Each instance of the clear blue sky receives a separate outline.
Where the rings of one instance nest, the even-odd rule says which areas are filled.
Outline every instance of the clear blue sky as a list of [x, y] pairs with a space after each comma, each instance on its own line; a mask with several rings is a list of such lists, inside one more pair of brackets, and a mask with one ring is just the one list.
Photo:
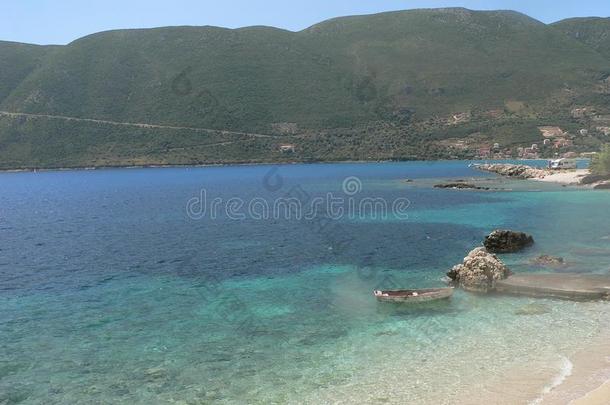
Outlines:
[[520, 11], [545, 22], [552, 22], [573, 16], [610, 16], [610, 0], [466, 0], [458, 1], [424, 0], [411, 1], [381, 0], [229, 0], [221, 1], [199, 0], [176, 0], [172, 1], [152, 0], [4, 0], [0, 10], [0, 40], [6, 40], [42, 44], [64, 44], [88, 34], [111, 29], [152, 27], [174, 25], [213, 25], [233, 28], [251, 25], [268, 25], [294, 30], [299, 30], [326, 19], [339, 16], [374, 13], [384, 11], [418, 8], [459, 6], [474, 9], [510, 9]]

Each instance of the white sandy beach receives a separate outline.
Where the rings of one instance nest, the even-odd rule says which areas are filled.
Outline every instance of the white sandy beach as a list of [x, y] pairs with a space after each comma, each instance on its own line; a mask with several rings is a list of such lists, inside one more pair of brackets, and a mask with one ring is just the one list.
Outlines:
[[585, 396], [577, 400], [572, 401], [570, 405], [606, 405], [610, 403], [610, 380], [604, 384], [596, 390], [592, 391]]
[[459, 401], [463, 404], [474, 405], [485, 403], [492, 403], [496, 405], [512, 405], [516, 404], [533, 405], [610, 405], [610, 345], [608, 341], [609, 331], [605, 330], [592, 340], [585, 349], [562, 356], [558, 356], [556, 362], [534, 364], [530, 363], [518, 365], [508, 371], [503, 375], [493, 379], [479, 387], [476, 391], [468, 392], [466, 396]]
[[569, 357], [573, 367], [572, 371], [563, 382], [542, 397], [541, 404], [557, 405], [561, 404], [580, 405], [610, 405], [610, 344], [608, 338], [610, 331], [604, 330], [586, 348]]
[[570, 185], [571, 184], [579, 184], [581, 179], [586, 176], [590, 173], [588, 169], [576, 169], [576, 170], [552, 172], [544, 177], [540, 178], [534, 178], [531, 180], [547, 182]]

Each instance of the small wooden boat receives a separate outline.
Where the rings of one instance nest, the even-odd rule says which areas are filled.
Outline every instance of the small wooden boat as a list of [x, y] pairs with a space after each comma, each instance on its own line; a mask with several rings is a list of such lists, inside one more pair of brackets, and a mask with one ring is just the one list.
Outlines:
[[374, 294], [378, 301], [387, 302], [394, 302], [399, 303], [403, 302], [414, 303], [426, 302], [450, 298], [453, 294], [455, 288], [439, 288], [435, 289], [404, 290], [374, 290]]

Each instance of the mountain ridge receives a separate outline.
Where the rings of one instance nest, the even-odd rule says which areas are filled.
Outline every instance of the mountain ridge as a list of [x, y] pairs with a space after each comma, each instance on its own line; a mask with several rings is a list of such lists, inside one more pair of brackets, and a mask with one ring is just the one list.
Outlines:
[[[548, 25], [520, 13], [509, 11], [474, 11], [462, 8], [410, 10], [330, 19], [297, 32], [263, 26], [235, 28], [185, 26], [105, 31], [80, 38], [67, 45], [48, 47], [0, 42], [0, 54], [8, 55], [11, 62], [0, 76], [0, 110], [18, 113], [62, 116], [86, 119], [261, 133], [280, 136], [282, 142], [298, 144], [297, 153], [287, 156], [278, 152], [278, 144], [262, 143], [224, 151], [195, 151], [178, 156], [161, 152], [185, 147], [183, 139], [172, 133], [129, 134], [113, 127], [105, 137], [103, 128], [65, 124], [0, 118], [0, 167], [21, 166], [83, 165], [103, 158], [117, 164], [134, 162], [205, 163], [214, 158], [214, 162], [337, 159], [388, 158], [378, 144], [394, 144], [393, 158], [449, 156], [456, 153], [437, 145], [444, 139], [503, 139], [508, 146], [538, 139], [537, 125], [557, 123], [570, 127], [577, 124], [570, 116], [570, 109], [590, 105], [603, 113], [609, 106], [602, 79], [610, 73], [610, 57], [557, 24]], [[45, 141], [54, 145], [56, 157], [37, 144], [43, 131]], [[450, 124], [456, 114], [468, 121]], [[326, 150], [337, 144], [335, 152]]]

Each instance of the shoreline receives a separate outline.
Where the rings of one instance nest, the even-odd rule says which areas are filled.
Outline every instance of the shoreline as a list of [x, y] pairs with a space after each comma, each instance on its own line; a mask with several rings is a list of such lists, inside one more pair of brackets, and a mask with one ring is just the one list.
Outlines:
[[555, 357], [539, 363], [518, 363], [508, 369], [500, 376], [495, 377], [472, 390], [466, 390], [459, 398], [461, 403], [468, 405], [479, 405], [483, 403], [492, 403], [498, 405], [608, 405], [610, 396], [610, 330], [604, 330], [591, 338], [584, 346], [569, 353], [557, 352]]
[[556, 169], [537, 167], [525, 164], [503, 163], [486, 164], [480, 165], [474, 165], [475, 168], [481, 171], [492, 173], [500, 177], [519, 180], [530, 180], [535, 182], [550, 183], [561, 185], [565, 187], [570, 186], [575, 186], [586, 189], [593, 189], [602, 188], [607, 189], [610, 185], [610, 176], [603, 176], [593, 175], [590, 168]]
[[574, 353], [570, 358], [573, 368], [571, 374], [547, 393], [541, 396], [540, 405], [551, 405], [568, 404], [575, 405], [607, 405], [610, 397], [610, 330], [605, 330], [591, 340], [586, 347]]
[[[436, 162], [462, 162], [470, 164], [474, 164], [481, 160], [473, 159], [437, 159], [433, 160], [425, 159], [391, 159], [389, 160], [297, 160], [275, 161], [241, 161], [221, 163], [217, 162], [194, 164], [196, 163], [174, 164], [126, 164], [91, 166], [70, 166], [38, 168], [34, 167], [10, 168], [0, 169], [0, 174], [5, 173], [25, 173], [48, 172], [79, 171], [94, 171], [98, 170], [164, 168], [195, 168], [218, 167], [241, 166], [263, 166], [286, 165], [332, 164], [362, 164], [369, 163], [373, 164], [388, 163], [425, 162], [431, 163]], [[573, 171], [571, 170], [559, 173], [553, 173], [548, 175], [543, 178], [531, 178], [531, 180], [550, 182], [564, 184], [573, 184], [571, 176], [565, 181], [560, 175], [567, 175]], [[546, 159], [507, 159], [495, 161], [498, 164], [515, 164], [510, 162], [529, 162], [542, 161]], [[575, 169], [576, 174], [590, 174], [589, 169]], [[502, 177], [510, 177], [502, 175], [498, 174]]]
[[291, 161], [281, 161], [257, 162], [253, 161], [222, 163], [182, 164], [154, 164], [130, 165], [83, 166], [44, 168], [26, 168], [0, 169], [0, 174], [5, 173], [24, 173], [47, 172], [78, 171], [89, 171], [123, 169], [173, 168], [195, 168], [218, 167], [241, 166], [264, 166], [287, 165], [333, 164], [360, 164], [369, 163], [373, 164], [386, 163], [426, 162], [470, 162], [470, 160], [453, 160], [449, 159], [429, 160], [422, 159], [418, 160], [413, 159], [411, 160], [340, 160], [334, 161], [330, 160], [312, 161], [301, 161], [297, 160]]
[[[426, 162], [430, 163], [439, 162], [462, 162], [467, 163], [478, 162], [478, 160], [466, 159], [437, 159], [433, 160], [423, 159], [394, 159], [392, 160], [313, 160], [309, 161], [299, 160], [275, 161], [248, 161], [221, 163], [208, 163], [194, 164], [190, 163], [182, 164], [147, 164], [86, 166], [73, 166], [59, 167], [37, 168], [22, 168], [0, 169], [0, 174], [5, 173], [24, 173], [47, 172], [78, 171], [92, 171], [103, 170], [126, 169], [169, 168], [195, 168], [218, 167], [241, 166], [264, 166], [287, 165], [333, 164], [363, 164], [367, 163], [374, 164], [397, 163], [420, 162]], [[525, 161], [522, 158], [518, 161]], [[529, 159], [531, 162], [536, 160]]]
[[608, 381], [598, 388], [590, 392], [583, 397], [573, 401], [569, 404], [574, 405], [602, 405], [606, 404], [610, 395], [610, 378]]
[[586, 176], [591, 174], [589, 169], [575, 169], [563, 171], [551, 172], [543, 177], [537, 178], [532, 178], [531, 180], [542, 182], [553, 183], [565, 185], [577, 185], [586, 187], [590, 186], [594, 186], [594, 184], [588, 185], [583, 185], [581, 182], [582, 178], [586, 177]]

